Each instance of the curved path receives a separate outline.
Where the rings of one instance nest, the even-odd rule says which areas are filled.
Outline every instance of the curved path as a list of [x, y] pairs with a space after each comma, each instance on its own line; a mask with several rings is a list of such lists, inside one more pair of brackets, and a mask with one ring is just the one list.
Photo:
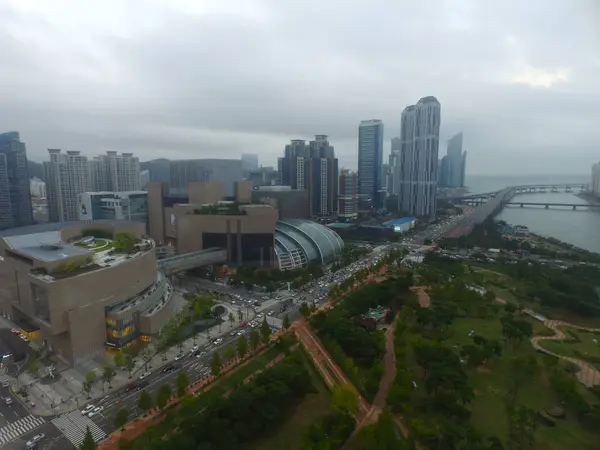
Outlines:
[[[589, 363], [583, 360], [558, 354], [546, 349], [540, 345], [539, 341], [550, 340], [560, 341], [566, 338], [565, 334], [559, 327], [564, 326], [578, 329], [583, 331], [600, 332], [599, 328], [587, 328], [556, 320], [545, 320], [544, 325], [553, 330], [555, 334], [551, 336], [535, 336], [531, 338], [531, 342], [534, 348], [539, 351], [562, 359], [578, 366], [580, 370], [575, 374], [578, 380], [587, 387], [592, 387], [600, 384], [600, 371]], [[525, 312], [531, 315], [527, 309]]]

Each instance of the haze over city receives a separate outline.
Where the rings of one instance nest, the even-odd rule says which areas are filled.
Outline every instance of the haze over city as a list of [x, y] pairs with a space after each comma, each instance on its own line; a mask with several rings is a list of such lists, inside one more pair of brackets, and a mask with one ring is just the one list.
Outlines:
[[261, 165], [274, 165], [285, 144], [294, 138], [308, 139], [319, 133], [327, 134], [343, 167], [356, 168], [358, 123], [363, 119], [380, 118], [385, 124], [385, 155], [392, 137], [399, 135], [401, 111], [425, 95], [436, 95], [442, 106], [440, 156], [448, 139], [461, 130], [465, 135], [464, 148], [469, 151], [469, 174], [544, 173], [588, 174], [591, 163], [598, 161], [600, 84], [600, 6], [595, 0], [406, 2], [402, 1], [313, 2], [237, 1], [108, 1], [100, 2], [4, 0], [0, 2], [0, 59], [0, 122], [3, 130], [19, 130], [31, 160], [45, 161], [48, 147], [79, 151], [90, 156], [108, 150], [134, 152], [143, 160], [158, 158], [238, 158], [241, 152], [259, 153]]

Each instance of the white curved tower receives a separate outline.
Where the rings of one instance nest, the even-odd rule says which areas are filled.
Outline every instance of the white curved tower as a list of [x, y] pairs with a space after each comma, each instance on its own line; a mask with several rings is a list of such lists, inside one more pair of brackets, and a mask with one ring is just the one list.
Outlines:
[[401, 123], [401, 150], [400, 161], [401, 167], [400, 174], [399, 210], [420, 217], [431, 217], [435, 216], [437, 177], [439, 134], [441, 115], [441, 106], [438, 100], [431, 95], [420, 99], [417, 104], [406, 107], [402, 114]]

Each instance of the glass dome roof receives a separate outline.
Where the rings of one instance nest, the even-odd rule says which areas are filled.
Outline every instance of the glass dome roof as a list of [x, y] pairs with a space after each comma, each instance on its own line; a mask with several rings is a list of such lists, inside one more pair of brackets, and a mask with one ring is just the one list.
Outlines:
[[279, 253], [289, 253], [295, 250], [301, 250], [306, 256], [307, 263], [316, 262], [322, 264], [329, 264], [342, 257], [344, 243], [337, 233], [324, 226], [312, 221], [299, 219], [287, 219], [278, 221], [275, 231], [276, 251]]

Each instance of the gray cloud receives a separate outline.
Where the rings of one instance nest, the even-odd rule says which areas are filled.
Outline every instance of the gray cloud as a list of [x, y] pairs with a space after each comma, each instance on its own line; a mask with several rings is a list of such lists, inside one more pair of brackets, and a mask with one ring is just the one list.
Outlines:
[[33, 159], [45, 159], [48, 146], [82, 150], [90, 155], [108, 149], [135, 151], [141, 158], [238, 157], [241, 152], [258, 152], [264, 165], [274, 164], [288, 139], [328, 133], [343, 166], [356, 167], [357, 124], [362, 119], [379, 118], [385, 121], [387, 140], [399, 133], [400, 111], [424, 95], [435, 95], [442, 103], [442, 141], [463, 130], [471, 173], [563, 173], [586, 173], [591, 163], [600, 159], [600, 83], [600, 8], [594, 0], [510, 0], [483, 2], [476, 0], [421, 1], [378, 0], [285, 2], [240, 0], [220, 1], [105, 1], [91, 8], [76, 1], [0, 0], [0, 121], [3, 129], [19, 129]]

